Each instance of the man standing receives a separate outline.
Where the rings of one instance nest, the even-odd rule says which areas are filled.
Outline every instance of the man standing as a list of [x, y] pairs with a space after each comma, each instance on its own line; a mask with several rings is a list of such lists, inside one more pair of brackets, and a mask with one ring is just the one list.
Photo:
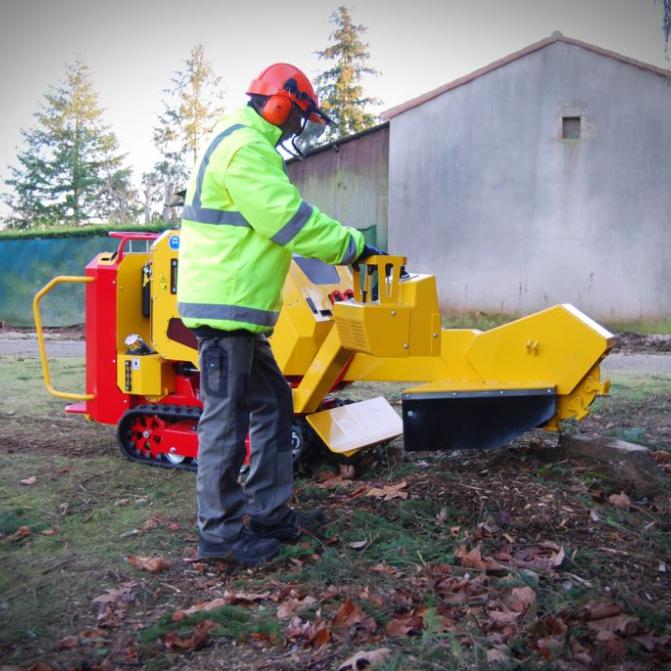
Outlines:
[[[177, 295], [180, 317], [198, 336], [203, 412], [198, 425], [199, 451], [197, 486], [199, 558], [224, 558], [247, 566], [272, 559], [280, 552], [281, 541], [296, 540], [308, 521], [287, 505], [293, 489], [293, 468], [291, 448], [292, 394], [274, 359], [266, 336], [271, 333], [281, 307], [281, 293], [293, 253], [334, 264], [349, 264], [378, 251], [365, 246], [361, 232], [343, 226], [306, 202], [289, 180], [276, 144], [300, 134], [308, 120], [323, 124], [326, 120], [309, 80], [299, 69], [287, 64], [273, 64], [248, 86], [249, 104], [218, 123], [188, 185], [182, 221]], [[238, 483], [248, 430], [251, 442], [251, 465], [244, 489]], [[242, 526], [245, 513], [249, 518], [248, 527]]]

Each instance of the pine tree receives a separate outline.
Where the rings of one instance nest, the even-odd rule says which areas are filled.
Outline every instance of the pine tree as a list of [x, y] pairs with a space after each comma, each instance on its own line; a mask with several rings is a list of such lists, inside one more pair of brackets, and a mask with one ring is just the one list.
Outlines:
[[152, 173], [142, 176], [146, 183], [161, 184], [163, 192], [163, 218], [168, 221], [176, 219], [177, 215], [171, 205], [175, 191], [184, 186], [189, 173], [196, 161], [204, 140], [213, 128], [219, 116], [223, 113], [222, 94], [220, 87], [221, 77], [217, 76], [211, 63], [206, 60], [203, 44], [197, 44], [191, 51], [185, 62], [185, 68], [175, 73], [171, 79], [172, 87], [165, 90], [164, 110], [154, 131], [154, 144], [161, 156]]
[[668, 52], [670, 37], [671, 39], [671, 0], [657, 0], [662, 3], [663, 11], [663, 21], [662, 28], [664, 33], [667, 52]]
[[362, 80], [365, 75], [379, 75], [378, 71], [367, 65], [370, 55], [367, 49], [368, 45], [362, 42], [361, 35], [366, 32], [366, 27], [353, 24], [350, 10], [345, 6], [339, 6], [331, 16], [331, 23], [336, 27], [329, 37], [334, 43], [317, 53], [318, 58], [334, 62], [332, 66], [317, 77], [316, 82], [320, 105], [333, 120], [335, 125], [328, 128], [319, 140], [320, 143], [330, 142], [363, 130], [375, 124], [376, 116], [368, 110], [368, 106], [380, 104], [379, 100], [365, 95]]
[[20, 229], [36, 225], [64, 224], [79, 225], [94, 217], [106, 218], [111, 214], [118, 215], [124, 209], [119, 207], [120, 200], [133, 197], [129, 183], [131, 170], [121, 167], [125, 157], [120, 154], [116, 136], [102, 120], [103, 110], [99, 107], [97, 95], [93, 88], [88, 67], [84, 62], [78, 60], [67, 66], [65, 80], [59, 85], [48, 89], [42, 109], [34, 115], [38, 123], [35, 128], [21, 131], [25, 147], [17, 156], [18, 165], [10, 168], [10, 178], [4, 183], [13, 189], [6, 200], [13, 210], [9, 224]]
[[155, 170], [147, 173], [143, 173], [141, 181], [142, 187], [141, 193], [142, 195], [142, 207], [144, 214], [144, 223], [147, 225], [153, 222], [159, 216], [154, 214], [154, 205], [164, 202], [164, 194], [160, 176]]

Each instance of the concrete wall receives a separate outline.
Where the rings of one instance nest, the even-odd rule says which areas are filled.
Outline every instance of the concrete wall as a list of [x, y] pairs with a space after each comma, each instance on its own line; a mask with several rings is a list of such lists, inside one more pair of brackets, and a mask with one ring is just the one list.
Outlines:
[[287, 166], [290, 177], [299, 188], [303, 197], [329, 215], [349, 226], [364, 230], [368, 241], [386, 248], [388, 213], [388, 166], [389, 128], [385, 125], [356, 136], [340, 144], [336, 152], [332, 147], [321, 150], [301, 161], [291, 161]]
[[[391, 119], [389, 250], [409, 256], [409, 269], [437, 274], [442, 307], [521, 315], [558, 302], [571, 302], [595, 318], [607, 321], [663, 318], [671, 312], [671, 80], [650, 72], [560, 41], [491, 72]], [[582, 139], [562, 139], [562, 116], [582, 116]]]

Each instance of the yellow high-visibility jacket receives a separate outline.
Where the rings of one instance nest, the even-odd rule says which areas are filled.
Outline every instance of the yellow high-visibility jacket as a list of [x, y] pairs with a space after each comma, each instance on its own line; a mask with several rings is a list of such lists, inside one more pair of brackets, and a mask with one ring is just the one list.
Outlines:
[[185, 325], [191, 328], [206, 326], [225, 331], [244, 329], [256, 333], [270, 332], [278, 317], [282, 302], [281, 293], [293, 254], [317, 258], [329, 264], [349, 264], [363, 252], [364, 238], [360, 231], [342, 225], [302, 199], [298, 190], [288, 179], [282, 158], [275, 147], [282, 130], [263, 119], [255, 110], [247, 106], [220, 120], [189, 182], [183, 211], [179, 255], [177, 296], [179, 313]]

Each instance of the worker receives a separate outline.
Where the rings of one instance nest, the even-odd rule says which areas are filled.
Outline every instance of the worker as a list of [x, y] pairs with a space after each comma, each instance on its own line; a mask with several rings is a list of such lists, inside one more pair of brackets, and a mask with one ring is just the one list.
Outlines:
[[[280, 63], [266, 68], [248, 87], [249, 104], [219, 121], [189, 181], [182, 218], [177, 295], [179, 315], [197, 337], [201, 375], [200, 392], [204, 407], [198, 426], [199, 451], [196, 492], [199, 539], [197, 555], [199, 559], [223, 559], [250, 566], [276, 557], [284, 543], [298, 539], [305, 529], [312, 530], [325, 521], [322, 511], [296, 512], [288, 503], [293, 490], [292, 429], [292, 393], [273, 356], [266, 336], [271, 334], [281, 307], [281, 293], [293, 254], [315, 258], [329, 264], [350, 264], [380, 251], [365, 245], [361, 231], [345, 227], [302, 199], [298, 190], [290, 181], [277, 145], [298, 136], [309, 121], [324, 125], [327, 121], [309, 79], [297, 67]], [[250, 433], [251, 462], [244, 488], [238, 481], [245, 454], [245, 438]]]

